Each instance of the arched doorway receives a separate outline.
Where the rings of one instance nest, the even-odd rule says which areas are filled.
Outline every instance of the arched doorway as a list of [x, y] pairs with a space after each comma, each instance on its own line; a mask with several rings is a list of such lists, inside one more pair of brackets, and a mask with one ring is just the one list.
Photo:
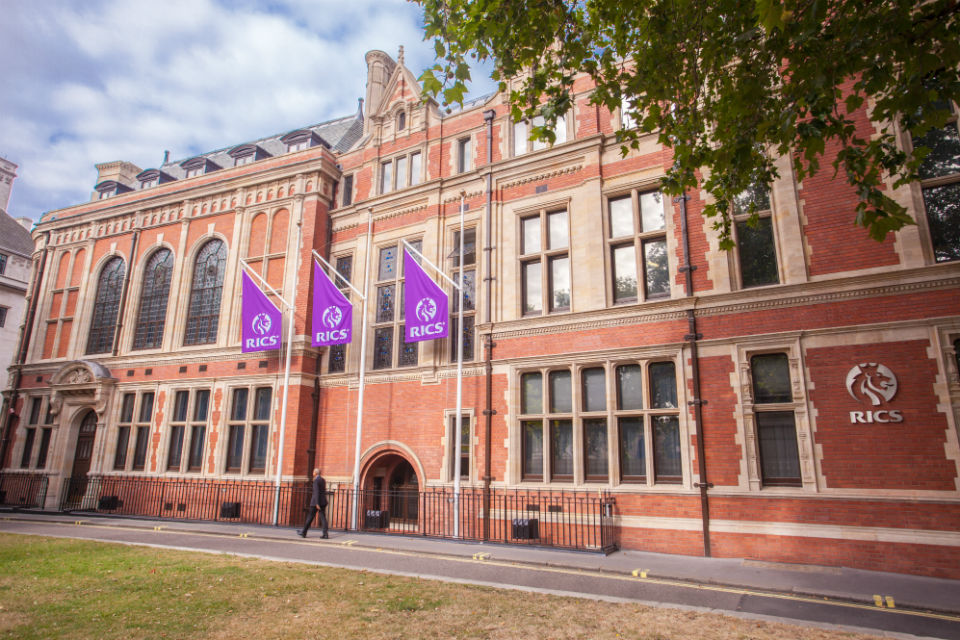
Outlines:
[[389, 451], [372, 461], [365, 474], [364, 485], [364, 508], [377, 514], [365, 519], [364, 527], [370, 529], [388, 529], [395, 532], [401, 531], [410, 532], [418, 530], [419, 507], [420, 497], [418, 476], [412, 464], [405, 457]]
[[71, 503], [75, 500], [79, 500], [84, 494], [87, 486], [87, 475], [90, 469], [94, 442], [96, 434], [97, 422], [97, 413], [93, 410], [88, 410], [81, 421], [74, 450], [74, 459], [71, 474], [70, 488], [67, 501]]

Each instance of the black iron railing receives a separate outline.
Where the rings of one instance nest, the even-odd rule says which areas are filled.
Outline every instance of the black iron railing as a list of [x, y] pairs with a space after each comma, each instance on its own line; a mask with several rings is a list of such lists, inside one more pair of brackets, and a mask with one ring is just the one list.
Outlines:
[[[616, 530], [612, 523], [613, 500], [609, 495], [576, 491], [462, 488], [458, 501], [450, 487], [430, 488], [418, 491], [356, 491], [358, 518], [353, 517], [354, 490], [348, 486], [328, 486], [327, 518], [331, 529], [371, 531], [381, 533], [555, 547], [576, 550], [611, 551], [617, 547]], [[179, 480], [106, 476], [64, 480], [59, 509], [66, 511], [86, 511], [163, 518], [273, 524], [275, 504], [279, 504], [279, 526], [302, 526], [311, 492], [309, 483], [282, 483], [278, 490], [275, 483], [248, 481]]]
[[48, 477], [42, 474], [32, 473], [2, 473], [0, 477], [0, 506], [8, 507], [33, 508], [43, 507], [46, 497], [48, 485]]

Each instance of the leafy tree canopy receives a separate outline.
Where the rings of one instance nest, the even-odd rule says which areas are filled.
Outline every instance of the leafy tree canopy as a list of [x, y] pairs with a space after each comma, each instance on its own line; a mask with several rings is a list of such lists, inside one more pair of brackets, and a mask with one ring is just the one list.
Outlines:
[[[664, 179], [663, 191], [676, 195], [699, 185], [716, 199], [704, 212], [715, 217], [724, 249], [732, 247], [730, 211], [739, 195], [757, 184], [770, 184], [778, 174], [772, 156], [790, 155], [798, 180], [818, 172], [828, 144], [838, 151], [832, 163], [835, 175], [842, 171], [859, 196], [855, 220], [877, 240], [913, 221], [883, 186], [888, 177], [898, 187], [916, 179], [926, 148], [909, 155], [897, 141], [898, 131], [918, 137], [947, 122], [951, 103], [959, 98], [960, 33], [958, 0], [569, 0], [416, 0], [424, 9], [426, 38], [433, 38], [438, 63], [420, 76], [426, 95], [440, 97], [445, 104], [463, 101], [471, 61], [493, 60], [501, 91], [508, 91], [513, 119], [544, 115], [544, 126], [533, 128], [533, 137], [552, 142], [555, 119], [571, 107], [574, 76], [585, 72], [594, 82], [591, 101], [612, 110], [625, 105], [636, 128], [617, 132], [625, 153], [638, 146], [638, 136], [653, 134], [674, 152], [675, 163]], [[868, 106], [877, 130], [868, 134], [855, 127], [856, 110]]]

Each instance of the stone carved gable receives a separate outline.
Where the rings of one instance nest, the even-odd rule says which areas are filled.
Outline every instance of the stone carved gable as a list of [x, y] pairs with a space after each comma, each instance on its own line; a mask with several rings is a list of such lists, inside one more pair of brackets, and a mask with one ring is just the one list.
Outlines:
[[419, 104], [421, 93], [419, 85], [412, 72], [401, 63], [395, 67], [383, 94], [386, 98], [381, 102], [375, 116], [380, 117], [387, 117], [391, 115], [399, 102]]
[[84, 360], [79, 360], [64, 364], [51, 378], [52, 395], [50, 408], [53, 415], [59, 415], [64, 403], [91, 405], [98, 414], [98, 420], [102, 418], [116, 381], [111, 375], [109, 369], [98, 363]]

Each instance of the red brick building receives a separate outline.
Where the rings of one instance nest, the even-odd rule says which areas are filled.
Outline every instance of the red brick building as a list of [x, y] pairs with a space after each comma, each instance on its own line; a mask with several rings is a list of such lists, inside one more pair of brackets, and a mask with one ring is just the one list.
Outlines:
[[[674, 202], [657, 191], [672, 157], [650, 135], [624, 157], [614, 133], [630, 121], [591, 104], [585, 82], [550, 147], [527, 139], [530, 122], [513, 123], [500, 94], [476, 100], [449, 114], [421, 100], [414, 75], [384, 52], [369, 52], [366, 97], [357, 114], [143, 171], [125, 162], [103, 164], [92, 201], [47, 213], [35, 229], [34, 279], [18, 363], [12, 368], [3, 444], [5, 502], [60, 508], [126, 509], [166, 517], [223, 517], [224, 494], [203, 494], [203, 486], [267, 492], [278, 476], [286, 492], [318, 465], [338, 493], [352, 489], [361, 357], [366, 371], [359, 474], [365, 507], [393, 513], [379, 528], [451, 536], [449, 502], [457, 454], [462, 462], [461, 535], [529, 541], [503, 524], [522, 517], [541, 521], [533, 542], [588, 548], [618, 543], [622, 548], [836, 565], [960, 578], [960, 382], [957, 355], [960, 345], [960, 157], [956, 119], [930, 134], [935, 149], [920, 183], [890, 191], [918, 222], [878, 243], [853, 224], [855, 193], [827, 171], [798, 184], [786, 159], [772, 188], [749, 194], [761, 212], [756, 227], [736, 215], [737, 250], [722, 252], [698, 191]], [[455, 451], [456, 346], [453, 339], [407, 344], [403, 337], [401, 239], [465, 284], [462, 450]], [[296, 306], [286, 438], [280, 440], [283, 351], [241, 354], [239, 280], [242, 259]], [[313, 250], [335, 263], [369, 299], [366, 318], [355, 295], [354, 341], [346, 347], [312, 348], [310, 338]], [[569, 544], [557, 538], [594, 527], [598, 513], [605, 537]], [[466, 204], [463, 265], [457, 263], [461, 197]], [[407, 491], [408, 500], [369, 501], [390, 491]], [[283, 522], [295, 521], [297, 509], [285, 496]], [[364, 322], [370, 329], [365, 354], [359, 340]], [[865, 112], [859, 122], [865, 136], [873, 126]], [[242, 491], [229, 501], [249, 507]], [[155, 491], [177, 487], [176, 498]]]

